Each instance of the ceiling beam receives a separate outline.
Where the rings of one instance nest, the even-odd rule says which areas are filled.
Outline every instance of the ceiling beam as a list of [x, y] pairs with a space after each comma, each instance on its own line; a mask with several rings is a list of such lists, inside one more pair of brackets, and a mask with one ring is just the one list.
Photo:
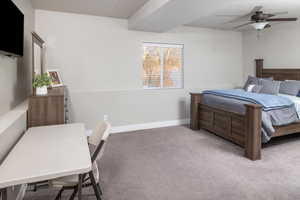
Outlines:
[[[211, 0], [207, 1], [197, 0], [150, 0], [141, 8], [133, 15], [129, 19], [128, 26], [130, 30], [136, 30], [156, 32], [165, 32], [170, 30], [178, 26], [182, 25], [187, 24], [201, 18], [212, 14], [225, 7], [229, 4], [227, 0]], [[230, 0], [233, 1], [238, 1], [236, 0]]]

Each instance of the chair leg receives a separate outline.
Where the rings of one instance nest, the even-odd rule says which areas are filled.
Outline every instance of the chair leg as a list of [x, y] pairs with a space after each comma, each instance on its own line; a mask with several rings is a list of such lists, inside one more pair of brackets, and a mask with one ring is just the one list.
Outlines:
[[91, 182], [94, 190], [94, 192], [96, 196], [97, 200], [101, 200], [101, 196], [100, 198], [101, 195], [97, 186], [94, 176], [92, 171], [89, 172], [89, 177], [91, 178]]
[[101, 195], [103, 195], [102, 188], [101, 190], [100, 182], [101, 178], [99, 170], [98, 169], [99, 176], [98, 174], [99, 178], [97, 185], [99, 189]]
[[104, 195], [103, 194], [101, 187], [99, 183], [97, 183], [97, 186], [99, 190], [100, 194], [100, 195]]
[[63, 192], [64, 190], [64, 188], [61, 188], [61, 189], [57, 195], [55, 199], [56, 200], [60, 200]]
[[70, 200], [74, 200], [74, 198], [75, 198], [78, 191], [78, 189], [76, 186], [72, 194], [69, 199]]

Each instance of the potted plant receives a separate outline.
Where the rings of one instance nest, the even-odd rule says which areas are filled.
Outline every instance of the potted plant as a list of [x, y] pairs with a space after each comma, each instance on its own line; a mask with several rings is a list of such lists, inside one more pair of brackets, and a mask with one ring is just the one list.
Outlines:
[[35, 77], [33, 83], [33, 88], [37, 89], [36, 90], [36, 95], [47, 95], [48, 91], [47, 89], [51, 84], [51, 78], [46, 72], [45, 74], [37, 75]]

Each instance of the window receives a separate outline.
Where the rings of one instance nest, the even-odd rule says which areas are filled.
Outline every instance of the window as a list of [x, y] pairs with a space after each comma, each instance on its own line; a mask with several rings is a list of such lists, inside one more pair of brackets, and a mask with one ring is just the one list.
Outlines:
[[143, 46], [143, 87], [146, 89], [174, 88], [183, 88], [183, 45], [164, 44], [144, 43]]

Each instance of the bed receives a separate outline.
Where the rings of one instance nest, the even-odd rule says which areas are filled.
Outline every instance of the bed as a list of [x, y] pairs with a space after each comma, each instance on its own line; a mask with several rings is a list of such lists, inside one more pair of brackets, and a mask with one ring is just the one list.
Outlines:
[[[252, 160], [261, 160], [261, 153], [262, 143], [264, 139], [263, 135], [266, 122], [265, 121], [266, 111], [267, 106], [259, 102], [245, 102], [241, 104], [235, 104], [235, 106], [230, 109], [220, 106], [216, 106], [212, 103], [207, 103], [215, 100], [212, 98], [208, 100], [207, 96], [211, 94], [203, 93], [191, 93], [191, 120], [190, 127], [194, 130], [205, 129], [212, 133], [222, 137], [244, 148], [246, 157]], [[300, 80], [300, 69], [288, 69], [286, 68], [282, 69], [278, 68], [274, 69], [270, 68], [264, 68], [262, 59], [255, 60], [256, 66], [256, 77], [263, 78], [273, 77], [274, 80], [284, 81], [287, 80]], [[283, 125], [273, 126], [273, 132], [265, 142], [272, 138], [300, 132], [300, 121], [295, 119]], [[287, 99], [295, 105], [295, 112], [300, 112], [300, 104], [299, 97], [293, 98], [283, 95], [277, 95], [280, 96], [286, 96], [278, 99], [286, 100]], [[225, 104], [224, 105], [228, 103], [220, 97], [222, 102], [217, 105]]]

